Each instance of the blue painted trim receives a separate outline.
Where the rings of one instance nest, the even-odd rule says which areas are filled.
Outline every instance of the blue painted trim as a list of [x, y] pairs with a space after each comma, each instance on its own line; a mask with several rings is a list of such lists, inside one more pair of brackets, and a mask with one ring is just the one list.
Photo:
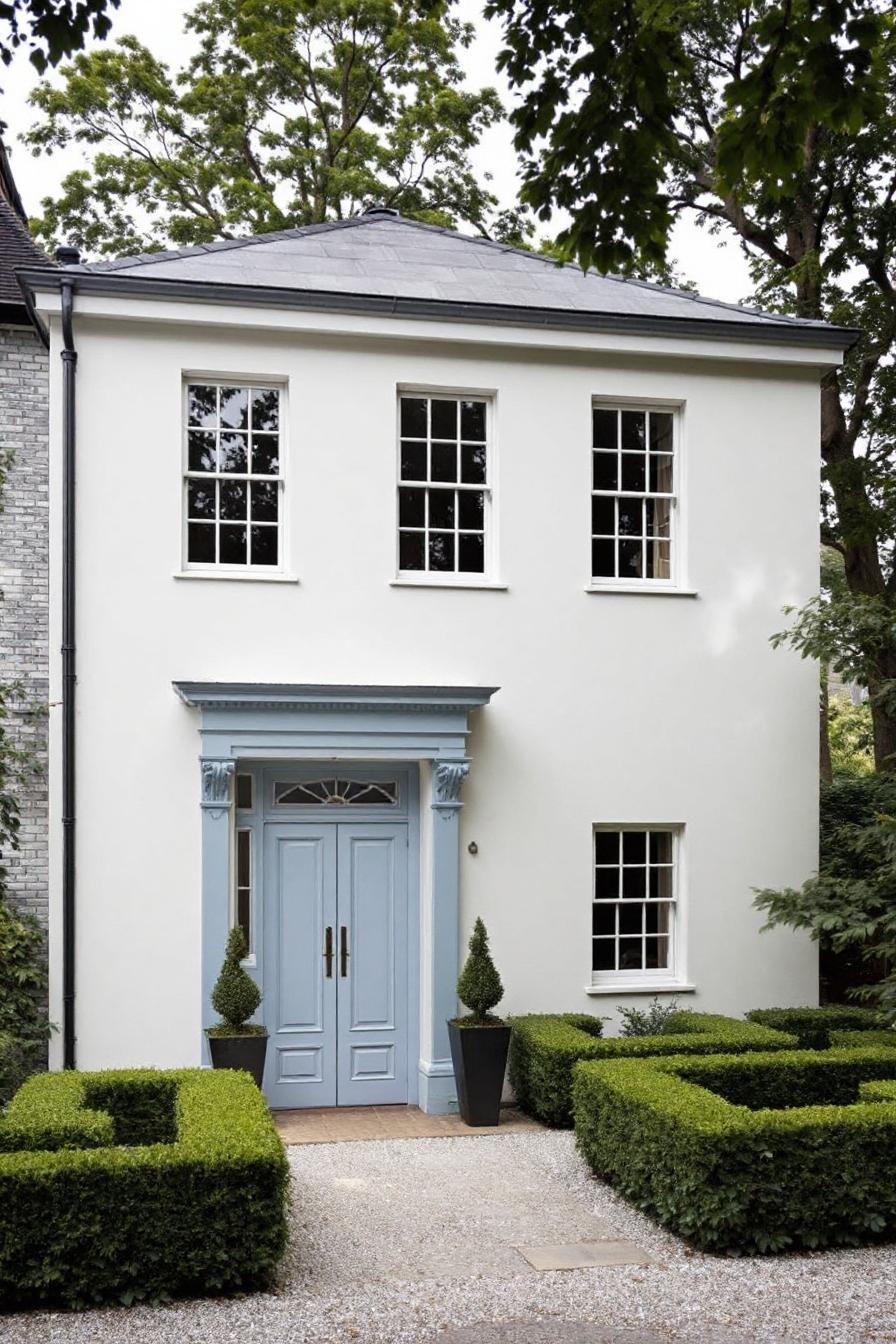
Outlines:
[[[204, 1026], [212, 1020], [209, 996], [220, 965], [230, 917], [232, 806], [229, 783], [235, 763], [262, 769], [276, 760], [288, 768], [314, 760], [317, 769], [333, 768], [334, 763], [393, 762], [406, 768], [422, 760], [433, 761], [432, 838], [428, 923], [433, 935], [427, 974], [431, 998], [427, 1039], [420, 1038], [419, 986], [412, 1016], [416, 1041], [411, 1044], [421, 1107], [438, 1111], [455, 1109], [446, 1020], [457, 1013], [455, 990], [458, 965], [459, 847], [459, 790], [470, 766], [464, 755], [471, 709], [489, 702], [493, 688], [407, 687], [312, 687], [203, 683], [174, 683], [181, 700], [201, 711], [200, 732], [204, 767], [202, 773], [202, 1001], [199, 1019]], [[418, 894], [417, 932], [410, 939], [413, 978], [419, 978], [421, 957], [419, 880], [411, 885]], [[409, 859], [419, 875], [419, 784], [410, 810], [415, 858]], [[257, 948], [255, 974], [263, 978], [263, 949]], [[256, 888], [263, 891], [263, 874], [257, 873]]]
[[424, 1066], [422, 1060], [419, 1066], [419, 1085], [418, 1092], [420, 1109], [429, 1114], [457, 1114], [459, 1110], [456, 1085], [452, 1063], [449, 1059]]
[[401, 710], [408, 712], [427, 710], [447, 713], [470, 710], [488, 703], [498, 687], [363, 686], [304, 684], [223, 683], [174, 681], [174, 690], [186, 705], [205, 710], [316, 710], [331, 709], [343, 712], [355, 710]]

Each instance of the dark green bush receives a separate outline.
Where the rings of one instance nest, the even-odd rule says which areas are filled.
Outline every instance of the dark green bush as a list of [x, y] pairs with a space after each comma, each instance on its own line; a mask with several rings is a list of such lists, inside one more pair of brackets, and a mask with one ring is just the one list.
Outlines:
[[[245, 936], [241, 928], [237, 926], [230, 930], [227, 941], [224, 961], [220, 973], [211, 993], [211, 1004], [223, 1021], [211, 1030], [220, 1034], [227, 1032], [246, 1033], [248, 1020], [261, 1004], [261, 991], [241, 964], [248, 954], [248, 949]], [[257, 1032], [263, 1028], [254, 1028]]]
[[501, 1000], [504, 992], [501, 979], [490, 953], [486, 928], [481, 918], [477, 917], [468, 945], [468, 956], [457, 981], [457, 998], [472, 1011], [469, 1019], [459, 1019], [460, 1025], [478, 1025], [499, 1020], [491, 1017], [491, 1011]]
[[726, 1052], [789, 1050], [796, 1045], [794, 1037], [757, 1025], [718, 1015], [680, 1011], [668, 1019], [664, 1035], [601, 1039], [602, 1019], [585, 1015], [533, 1015], [513, 1019], [509, 1077], [520, 1106], [547, 1125], [567, 1127], [572, 1124], [572, 1068], [580, 1060], [687, 1054], [699, 1055]]
[[[268, 1284], [286, 1245], [286, 1158], [263, 1098], [246, 1073], [198, 1070], [169, 1071], [137, 1070], [91, 1074], [63, 1073], [34, 1077], [19, 1091], [0, 1124], [0, 1147], [16, 1150], [0, 1153], [0, 1306], [7, 1308], [53, 1302], [68, 1306], [258, 1289]], [[173, 1141], [158, 1141], [164, 1133], [173, 1133]]]
[[[752, 1254], [833, 1245], [856, 1245], [896, 1236], [896, 1106], [879, 1103], [896, 1097], [896, 1054], [886, 1048], [811, 1053], [799, 1051], [747, 1055], [583, 1062], [575, 1068], [573, 1089], [577, 1145], [593, 1170], [660, 1223], [707, 1250]], [[882, 1092], [875, 1079], [893, 1080]]]
[[29, 1075], [39, 1067], [42, 1059], [44, 1043], [40, 1042], [39, 1048], [35, 1041], [23, 1041], [12, 1033], [0, 1032], [0, 1110]]
[[748, 1020], [776, 1030], [787, 1032], [796, 1036], [803, 1049], [828, 1049], [831, 1044], [831, 1031], [861, 1032], [878, 1029], [882, 1026], [880, 1014], [871, 1009], [847, 1005], [829, 1005], [820, 1007], [772, 1008], [751, 1010], [745, 1015]]
[[44, 931], [32, 916], [19, 914], [12, 909], [3, 893], [2, 870], [0, 866], [0, 1043], [0, 1107], [4, 1104], [27, 1076], [46, 1066], [46, 1047], [50, 1029], [45, 1008], [47, 985]]

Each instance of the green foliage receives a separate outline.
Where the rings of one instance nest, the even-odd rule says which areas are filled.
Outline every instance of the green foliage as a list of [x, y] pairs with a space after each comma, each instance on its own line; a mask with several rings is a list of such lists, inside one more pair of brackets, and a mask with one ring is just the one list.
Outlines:
[[674, 998], [663, 1004], [656, 995], [647, 1009], [628, 1008], [619, 1006], [617, 1010], [622, 1020], [622, 1025], [620, 1033], [621, 1037], [653, 1036], [660, 1035], [665, 1031], [667, 1022], [678, 1010], [678, 999]]
[[706, 1250], [750, 1254], [860, 1244], [893, 1237], [896, 1232], [896, 1107], [878, 1104], [896, 1098], [896, 1052], [875, 1049], [720, 1056], [699, 1060], [687, 1057], [582, 1063], [574, 1070], [573, 1097], [577, 1145], [594, 1172], [612, 1183], [622, 1195], [666, 1227]]
[[613, 1059], [666, 1055], [732, 1053], [747, 1051], [792, 1050], [796, 1038], [756, 1025], [718, 1015], [680, 1011], [667, 1018], [664, 1034], [651, 1037], [640, 1036], [601, 1039], [602, 1019], [583, 1015], [532, 1015], [513, 1019], [509, 1068], [509, 1078], [520, 1107], [548, 1125], [566, 1127], [572, 1123], [572, 1081], [574, 1066], [582, 1060]]
[[457, 982], [457, 996], [463, 1004], [471, 1010], [472, 1024], [481, 1024], [490, 1020], [491, 1010], [500, 1002], [504, 992], [501, 980], [490, 954], [486, 929], [482, 919], [477, 917], [468, 945], [469, 949], [468, 956]]
[[[493, 89], [466, 90], [458, 55], [472, 40], [472, 27], [450, 16], [448, 3], [410, 3], [388, 0], [200, 0], [185, 19], [198, 49], [182, 70], [173, 72], [132, 36], [76, 59], [61, 70], [62, 84], [41, 84], [31, 99], [42, 117], [25, 139], [39, 153], [79, 144], [88, 163], [67, 176], [58, 199], [45, 201], [35, 230], [49, 245], [71, 240], [91, 252], [114, 254], [201, 243], [348, 217], [379, 201], [425, 222], [447, 225], [464, 220], [483, 233], [497, 203], [468, 157], [481, 135], [501, 114]], [[494, 223], [505, 237], [526, 231], [516, 211], [506, 211]]]
[[[876, 767], [883, 770], [892, 764], [881, 750], [876, 752], [872, 708], [877, 706], [885, 713], [896, 712], [896, 588], [888, 584], [876, 593], [853, 593], [849, 589], [841, 560], [827, 560], [822, 564], [821, 593], [799, 610], [787, 606], [784, 613], [794, 618], [789, 628], [772, 636], [773, 647], [785, 645], [795, 649], [801, 657], [814, 659], [848, 681], [856, 682], [870, 690], [870, 704], [858, 706], [832, 697], [828, 716], [832, 758], [836, 771], [835, 752], [846, 753], [848, 774], [861, 774]], [[884, 496], [880, 503], [878, 522], [881, 529], [892, 527], [891, 494], [895, 482], [884, 482]]]
[[[872, 0], [789, 0], [745, 9], [728, 0], [700, 0], [684, 7], [675, 0], [611, 0], [588, 9], [569, 0], [487, 0], [486, 15], [503, 19], [505, 44], [498, 63], [520, 95], [512, 115], [516, 147], [524, 156], [523, 199], [547, 219], [555, 208], [570, 210], [573, 219], [560, 238], [582, 263], [608, 270], [662, 262], [675, 211], [715, 192], [739, 205], [739, 194], [759, 184], [771, 200], [788, 200], [804, 167], [809, 134], [853, 136], [885, 107], [885, 71], [880, 57], [888, 26]], [[682, 201], [669, 191], [669, 176], [694, 182], [690, 200]]]
[[885, 962], [892, 969], [877, 983], [855, 992], [873, 1001], [889, 1020], [896, 1016], [896, 905], [892, 899], [896, 884], [896, 781], [891, 771], [883, 774], [833, 784], [822, 790], [821, 831], [821, 859], [819, 872], [797, 889], [762, 889], [755, 894], [755, 903], [767, 916], [766, 928], [782, 925], [805, 930], [837, 952], [853, 948], [869, 963]]
[[837, 780], [862, 777], [874, 772], [874, 741], [871, 709], [867, 700], [855, 705], [849, 698], [837, 695], [830, 698], [828, 709], [828, 731], [833, 779]]
[[[819, 1007], [778, 1008], [755, 1009], [744, 1014], [747, 1019], [773, 1029], [795, 1035], [802, 1049], [828, 1049], [832, 1044], [832, 1032], [848, 1032], [853, 1036], [882, 1027], [880, 1015], [872, 1010], [850, 1005], [826, 1005]], [[892, 1037], [896, 1044], [896, 1032]]]
[[[241, 964], [249, 953], [243, 930], [237, 926], [229, 930], [224, 963], [211, 995], [211, 1004], [222, 1020], [221, 1026], [238, 1035], [261, 1003], [261, 991]], [[228, 1034], [220, 1030], [216, 1034]]]
[[230, 1071], [188, 1070], [166, 1072], [133, 1070], [93, 1074], [62, 1073], [33, 1077], [13, 1099], [0, 1131], [0, 1158], [0, 1301], [6, 1309], [48, 1303], [74, 1306], [257, 1289], [267, 1285], [286, 1245], [287, 1162], [264, 1100], [247, 1075]]
[[119, 6], [121, 0], [3, 0], [0, 4], [0, 21], [8, 27], [0, 42], [0, 61], [9, 66], [15, 52], [22, 48], [28, 51], [30, 61], [41, 73], [83, 46], [86, 39], [105, 37], [111, 26], [109, 11]]

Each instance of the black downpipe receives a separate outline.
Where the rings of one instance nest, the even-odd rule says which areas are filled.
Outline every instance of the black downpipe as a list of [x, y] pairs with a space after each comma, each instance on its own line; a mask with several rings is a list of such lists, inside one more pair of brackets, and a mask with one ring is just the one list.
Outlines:
[[75, 828], [76, 806], [75, 743], [76, 651], [75, 636], [75, 381], [77, 356], [73, 339], [72, 323], [74, 280], [63, 275], [61, 279], [62, 352], [63, 466], [62, 611], [62, 707], [63, 949], [63, 1056], [65, 1069], [74, 1069], [76, 1060], [75, 1004]]

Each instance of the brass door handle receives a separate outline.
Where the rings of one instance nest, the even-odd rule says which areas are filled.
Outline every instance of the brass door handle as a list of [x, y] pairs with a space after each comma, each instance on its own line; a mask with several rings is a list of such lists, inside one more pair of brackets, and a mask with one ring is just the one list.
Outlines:
[[331, 926], [327, 926], [325, 936], [325, 947], [323, 955], [325, 960], [326, 966], [325, 974], [327, 979], [332, 977], [334, 951], [333, 942], [333, 930]]
[[347, 964], [349, 957], [347, 933], [347, 926], [341, 926], [340, 931], [340, 961], [341, 967], [340, 972], [342, 977], [347, 977]]

